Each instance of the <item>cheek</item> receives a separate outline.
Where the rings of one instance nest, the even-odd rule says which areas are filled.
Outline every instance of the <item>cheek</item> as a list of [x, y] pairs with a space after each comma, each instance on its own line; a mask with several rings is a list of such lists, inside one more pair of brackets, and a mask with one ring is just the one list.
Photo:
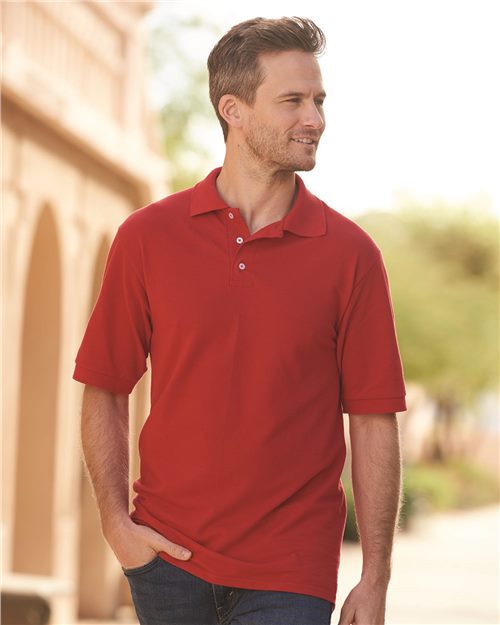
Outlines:
[[269, 110], [269, 114], [266, 117], [266, 122], [276, 127], [279, 127], [286, 130], [293, 127], [299, 123], [300, 119], [298, 111], [293, 107], [288, 107], [284, 105], [280, 107], [274, 107]]
[[296, 112], [289, 112], [282, 116], [283, 127], [288, 131], [292, 132], [303, 127], [300, 115]]

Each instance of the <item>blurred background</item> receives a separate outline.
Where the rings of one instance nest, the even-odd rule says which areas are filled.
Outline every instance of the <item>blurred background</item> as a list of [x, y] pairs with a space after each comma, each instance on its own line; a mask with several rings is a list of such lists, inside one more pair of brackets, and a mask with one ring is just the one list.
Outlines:
[[[404, 501], [395, 546], [387, 609], [387, 624], [499, 623], [499, 296], [500, 139], [498, 73], [500, 46], [497, 29], [500, 8], [497, 1], [366, 1], [252, 3], [250, 8], [227, 2], [36, 2], [2, 2], [2, 371], [2, 598], [4, 623], [57, 624], [135, 622], [128, 587], [117, 562], [101, 535], [95, 502], [81, 462], [79, 427], [82, 385], [72, 380], [73, 362], [99, 289], [105, 258], [117, 228], [131, 211], [195, 183], [223, 161], [223, 136], [209, 102], [206, 57], [217, 40], [233, 24], [255, 16], [298, 15], [313, 18], [327, 35], [327, 50], [320, 60], [327, 96], [325, 107], [327, 122], [315, 170], [301, 175], [312, 192], [368, 230], [382, 250], [388, 271], [408, 389], [408, 411], [399, 415], [404, 458]], [[343, 479], [350, 506], [342, 557], [338, 601], [331, 623], [338, 622], [341, 605], [361, 574], [361, 557], [353, 512], [348, 457]], [[149, 370], [130, 395], [132, 446], [148, 413]], [[137, 454], [131, 456], [131, 483], [138, 472]]]

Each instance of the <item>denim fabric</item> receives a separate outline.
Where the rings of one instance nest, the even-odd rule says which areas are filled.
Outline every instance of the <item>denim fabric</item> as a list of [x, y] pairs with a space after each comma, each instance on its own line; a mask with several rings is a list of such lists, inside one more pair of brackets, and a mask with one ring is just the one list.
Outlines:
[[214, 584], [205, 581], [164, 560], [158, 556], [144, 566], [130, 569], [122, 569], [129, 583], [136, 612], [141, 625], [329, 625], [334, 606], [331, 602], [321, 598], [303, 594], [280, 591], [273, 591], [245, 589]]

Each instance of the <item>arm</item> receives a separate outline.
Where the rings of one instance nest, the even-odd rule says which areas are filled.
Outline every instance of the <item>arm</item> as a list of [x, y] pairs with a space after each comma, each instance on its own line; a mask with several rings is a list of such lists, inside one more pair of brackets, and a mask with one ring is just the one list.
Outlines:
[[401, 458], [398, 423], [395, 413], [372, 415], [358, 415], [350, 414], [350, 431], [352, 458], [352, 477], [356, 516], [361, 542], [363, 557], [361, 581], [351, 592], [343, 606], [339, 623], [343, 625], [354, 623], [380, 625], [384, 624], [386, 595], [391, 573], [391, 558], [394, 534], [397, 526], [401, 494]]
[[174, 557], [182, 559], [181, 548], [150, 528], [134, 524], [129, 515], [128, 493], [129, 485], [129, 457], [128, 394], [115, 394], [100, 388], [85, 385], [82, 408], [81, 431], [83, 452], [87, 468], [93, 487], [99, 510], [103, 535], [122, 565], [127, 568], [139, 566], [151, 560], [158, 551], [165, 551]]
[[96, 387], [85, 385], [82, 407], [81, 429], [83, 453], [89, 476], [92, 482], [103, 529], [105, 536], [108, 529], [123, 523], [128, 515], [128, 486], [129, 482], [128, 395], [116, 394]]

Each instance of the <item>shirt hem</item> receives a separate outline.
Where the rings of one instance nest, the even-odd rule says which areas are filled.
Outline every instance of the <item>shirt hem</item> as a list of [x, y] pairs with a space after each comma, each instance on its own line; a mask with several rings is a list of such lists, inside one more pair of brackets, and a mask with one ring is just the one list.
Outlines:
[[341, 401], [344, 414], [345, 413], [350, 413], [379, 414], [389, 412], [402, 412], [407, 410], [407, 406], [405, 396], [400, 396], [398, 397], [390, 398], [344, 399]]
[[[333, 580], [329, 588], [325, 586], [325, 580], [314, 575], [307, 576], [314, 582], [304, 582], [264, 580], [259, 578], [220, 575], [209, 571], [207, 567], [201, 567], [190, 560], [183, 561], [175, 558], [162, 550], [158, 555], [165, 561], [209, 583], [239, 587], [246, 589], [291, 592], [310, 595], [321, 598], [330, 602], [335, 606], [338, 579]], [[135, 509], [130, 515], [131, 519], [138, 524], [147, 526], [162, 533], [160, 526], [155, 523], [148, 513], [138, 514]], [[314, 584], [316, 578], [318, 583]]]
[[[327, 591], [318, 590], [318, 588], [299, 583], [273, 583], [256, 580], [251, 578], [227, 577], [211, 573], [202, 577], [198, 572], [196, 576], [209, 583], [213, 583], [230, 587], [240, 587], [244, 589], [277, 591], [288, 592], [311, 595], [329, 601], [335, 605], [336, 599], [336, 595], [332, 595], [332, 593]], [[160, 557], [165, 561], [192, 574], [192, 571], [182, 566], [182, 561], [171, 558], [165, 557], [163, 553], [159, 553]]]
[[72, 378], [79, 382], [86, 384], [93, 385], [115, 393], [130, 394], [135, 384], [124, 379], [119, 380], [113, 377], [108, 374], [96, 371], [78, 363], [77, 362], [72, 377]]

